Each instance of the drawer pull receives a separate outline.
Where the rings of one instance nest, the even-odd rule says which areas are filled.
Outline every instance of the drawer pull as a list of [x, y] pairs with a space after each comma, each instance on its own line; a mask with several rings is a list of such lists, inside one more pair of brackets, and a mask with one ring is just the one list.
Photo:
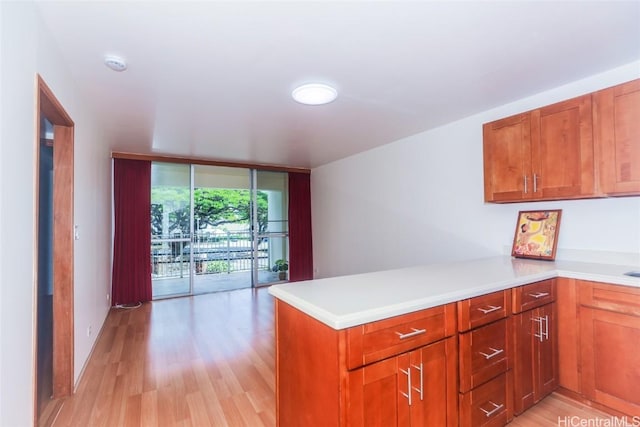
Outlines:
[[549, 339], [549, 316], [545, 315], [544, 317], [535, 317], [530, 320], [538, 323], [538, 332], [533, 335], [538, 338], [540, 342], [542, 342]]
[[504, 352], [504, 350], [502, 349], [496, 349], [489, 347], [489, 349], [493, 352], [489, 354], [482, 352], [479, 353], [484, 356], [486, 360], [488, 360]]
[[412, 394], [411, 389], [412, 391], [411, 380], [411, 369], [409, 366], [406, 371], [400, 368], [400, 370], [403, 374], [407, 375], [407, 393], [400, 391], [400, 394], [407, 398], [408, 402], [408, 405], [411, 406], [412, 404]]
[[426, 333], [426, 329], [421, 329], [411, 328], [413, 332], [406, 333], [404, 334], [400, 332], [395, 332], [399, 337], [400, 340], [405, 339]]
[[480, 406], [480, 410], [485, 413], [486, 417], [490, 417], [497, 412], [501, 410], [504, 406], [504, 404], [497, 404], [491, 401], [489, 401], [490, 404], [494, 406], [494, 408], [490, 410], [486, 410]]
[[537, 299], [542, 298], [550, 295], [549, 294], [548, 292], [538, 292], [536, 293], [530, 293], [529, 295], [532, 297]]
[[420, 372], [420, 386], [419, 388], [413, 387], [413, 391], [414, 390], [420, 394], [420, 400], [423, 401], [424, 394], [424, 388], [423, 367], [423, 363], [421, 362], [419, 366], [417, 365], [413, 365], [414, 368]]
[[479, 308], [477, 309], [479, 310], [484, 314], [486, 314], [497, 311], [503, 308], [501, 307], [503, 306], [495, 306], [489, 305], [487, 309]]

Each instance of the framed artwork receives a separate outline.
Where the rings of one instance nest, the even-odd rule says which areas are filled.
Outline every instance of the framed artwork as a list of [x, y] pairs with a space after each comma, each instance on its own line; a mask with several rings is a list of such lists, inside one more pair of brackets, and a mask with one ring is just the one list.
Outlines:
[[547, 260], [554, 260], [556, 253], [557, 243], [561, 217], [561, 210], [541, 210], [537, 211], [520, 211], [518, 216], [511, 255], [518, 258], [527, 258]]

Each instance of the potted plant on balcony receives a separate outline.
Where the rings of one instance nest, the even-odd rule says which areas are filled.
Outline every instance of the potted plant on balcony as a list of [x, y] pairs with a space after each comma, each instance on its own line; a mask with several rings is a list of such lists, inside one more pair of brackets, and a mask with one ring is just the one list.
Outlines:
[[289, 266], [288, 261], [283, 259], [278, 259], [273, 266], [272, 269], [273, 272], [278, 272], [279, 281], [280, 280], [286, 280], [287, 278], [287, 273]]

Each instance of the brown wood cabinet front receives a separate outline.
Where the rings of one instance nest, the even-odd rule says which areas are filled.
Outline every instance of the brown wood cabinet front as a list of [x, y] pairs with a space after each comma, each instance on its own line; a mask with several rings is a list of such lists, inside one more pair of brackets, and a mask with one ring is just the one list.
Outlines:
[[460, 427], [498, 427], [503, 426], [508, 423], [512, 416], [510, 413], [512, 392], [510, 377], [512, 371], [508, 371], [488, 382], [466, 393], [460, 394]]
[[348, 417], [350, 426], [377, 426], [381, 427], [394, 426], [458, 426], [456, 402], [456, 351], [455, 338], [451, 337], [415, 350], [359, 368], [348, 373]]
[[456, 328], [455, 304], [447, 304], [357, 326], [347, 329], [347, 368], [352, 369], [387, 358], [444, 338], [455, 334]]
[[511, 289], [495, 292], [463, 300], [458, 302], [458, 331], [464, 332], [506, 317], [511, 314]]
[[483, 128], [484, 183], [485, 202], [498, 202], [519, 201], [527, 199], [532, 197], [530, 178], [531, 163], [530, 132], [530, 115], [526, 113], [513, 116], [485, 124]]
[[517, 287], [512, 290], [513, 300], [513, 312], [518, 313], [553, 302], [556, 298], [556, 279], [549, 279]]
[[276, 300], [276, 389], [277, 425], [284, 427], [295, 426], [423, 426], [428, 425], [457, 426], [457, 376], [456, 305], [453, 303], [341, 330], [335, 330], [280, 300]]
[[517, 314], [513, 316], [514, 344], [514, 410], [515, 414], [520, 414], [549, 394], [557, 387], [557, 351], [555, 302]]
[[631, 416], [640, 416], [640, 353], [637, 349], [640, 338], [640, 289], [582, 281], [579, 288], [581, 305], [580, 322], [582, 366], [582, 385], [584, 395], [591, 400]]
[[599, 91], [594, 94], [594, 129], [595, 145], [600, 156], [599, 163], [601, 191], [608, 195], [640, 195], [640, 79]]
[[586, 95], [489, 123], [483, 125], [483, 142], [485, 202], [511, 202], [535, 200], [551, 200], [595, 197], [594, 158], [592, 123], [592, 108], [591, 95]]
[[534, 110], [531, 114], [531, 146], [532, 168], [531, 172], [532, 188], [532, 198], [538, 200], [551, 200], [590, 197], [595, 196], [594, 159], [592, 124], [592, 100], [589, 94]]

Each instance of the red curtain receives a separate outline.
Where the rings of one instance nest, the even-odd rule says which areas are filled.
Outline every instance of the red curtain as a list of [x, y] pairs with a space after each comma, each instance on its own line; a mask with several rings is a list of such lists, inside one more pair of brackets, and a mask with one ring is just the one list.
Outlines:
[[311, 224], [311, 205], [310, 182], [310, 174], [306, 173], [289, 173], [289, 209], [288, 213], [289, 225], [289, 281], [296, 281], [313, 279], [312, 233]]
[[150, 252], [151, 236], [151, 162], [147, 161], [120, 159], [114, 159], [114, 217], [115, 222], [113, 258], [112, 291], [112, 305], [127, 304], [150, 301], [152, 296]]

